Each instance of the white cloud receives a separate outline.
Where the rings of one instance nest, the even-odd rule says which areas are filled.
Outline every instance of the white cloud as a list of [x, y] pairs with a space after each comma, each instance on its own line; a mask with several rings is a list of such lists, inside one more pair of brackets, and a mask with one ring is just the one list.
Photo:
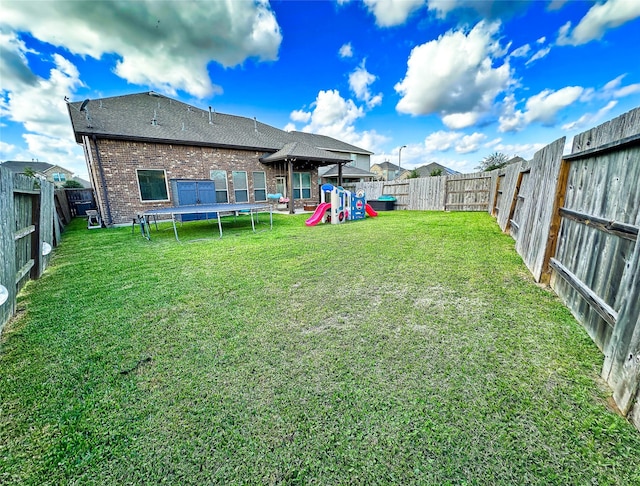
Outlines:
[[[354, 123], [365, 115], [364, 109], [357, 106], [353, 100], [345, 100], [337, 90], [319, 91], [317, 98], [311, 106], [311, 111], [297, 110], [293, 112], [291, 118], [295, 116], [297, 120], [302, 121], [306, 118], [307, 123], [301, 131], [326, 135], [374, 152], [388, 139], [374, 130], [370, 131], [357, 132]], [[285, 130], [296, 130], [295, 124], [288, 124]]]
[[470, 32], [458, 31], [450, 31], [434, 40], [413, 48], [407, 63], [407, 71], [404, 79], [395, 85], [395, 90], [402, 96], [396, 107], [399, 112], [415, 115], [423, 115], [435, 113], [454, 121], [456, 128], [465, 128], [459, 122], [464, 119], [474, 122], [490, 111], [495, 97], [513, 83], [510, 67], [507, 60], [495, 68], [493, 62], [505, 54], [496, 38], [500, 24], [480, 22]]
[[539, 50], [529, 59], [527, 61], [524, 65], [528, 65], [544, 57], [550, 52], [551, 48], [552, 47], [548, 46]]
[[621, 86], [623, 78], [627, 75], [623, 74], [612, 80], [605, 85], [602, 90], [602, 97], [606, 99], [609, 98], [619, 98], [623, 97], [640, 92], [640, 83], [633, 84], [625, 86]]
[[569, 0], [552, 0], [548, 6], [547, 9], [550, 11], [558, 10], [562, 8]]
[[528, 54], [531, 50], [530, 44], [526, 44], [512, 51], [510, 54], [511, 57], [524, 57], [528, 55]]
[[382, 101], [382, 94], [372, 95], [368, 87], [378, 78], [367, 71], [365, 65], [365, 60], [363, 60], [360, 66], [357, 67], [349, 76], [349, 82], [350, 88], [356, 96], [357, 99], [366, 103], [369, 108], [379, 105]]
[[557, 41], [559, 45], [579, 45], [587, 43], [594, 40], [598, 40], [603, 37], [607, 30], [617, 27], [640, 16], [640, 2], [637, 0], [608, 0], [607, 2], [594, 5], [580, 21], [575, 28], [571, 31], [571, 22], [568, 22], [561, 27]]
[[462, 10], [463, 15], [470, 12], [476, 12], [475, 17], [479, 17], [487, 19], [494, 19], [506, 17], [516, 12], [527, 8], [528, 0], [513, 1], [495, 0], [428, 0], [428, 7], [430, 11], [435, 11], [436, 17], [442, 19], [446, 18], [448, 14], [456, 10]]
[[14, 90], [25, 84], [32, 85], [37, 82], [37, 78], [32, 72], [28, 65], [26, 53], [34, 53], [34, 51], [28, 49], [23, 41], [13, 32], [4, 32], [0, 29], [0, 60], [0, 79], [2, 84], [0, 89], [9, 91]]
[[381, 27], [390, 27], [404, 24], [411, 14], [425, 5], [426, 0], [364, 0], [364, 3], [370, 12], [375, 16], [377, 25]]
[[543, 148], [547, 144], [541, 143], [515, 144], [505, 144], [500, 142], [493, 146], [491, 150], [500, 152], [509, 155], [509, 157], [516, 156], [520, 156], [526, 160], [530, 160], [537, 151]]
[[1, 160], [7, 160], [13, 157], [8, 156], [8, 154], [11, 154], [17, 151], [17, 146], [4, 142], [0, 140], [0, 154], [3, 154], [0, 157]]
[[291, 120], [295, 122], [308, 123], [311, 118], [311, 113], [303, 110], [294, 110], [290, 115]]
[[340, 49], [339, 50], [339, 56], [342, 58], [349, 58], [353, 57], [353, 51], [351, 43], [347, 43], [343, 45], [342, 45]]
[[179, 89], [201, 98], [221, 91], [220, 87], [214, 85], [208, 76], [207, 65], [211, 60], [227, 67], [239, 65], [249, 58], [265, 61], [277, 59], [278, 51], [282, 38], [280, 28], [267, 1], [257, 0], [238, 2], [217, 1], [213, 2], [167, 2], [118, 0], [111, 2], [39, 2], [3, 1], [3, 25], [20, 32], [28, 32], [40, 41], [63, 47], [73, 53], [99, 59], [105, 54], [114, 54], [119, 58], [113, 70], [116, 74], [131, 83], [144, 84], [171, 95]]
[[478, 150], [482, 142], [486, 139], [486, 135], [476, 132], [467, 136], [463, 132], [455, 131], [438, 131], [432, 133], [424, 139], [424, 149], [428, 153], [441, 152], [445, 152], [453, 149], [456, 153], [463, 154], [474, 152]]
[[516, 101], [513, 94], [508, 94], [504, 99], [502, 103], [502, 112], [499, 118], [499, 126], [498, 130], [503, 133], [505, 132], [520, 131], [524, 126], [524, 115], [521, 110], [516, 110]]
[[[27, 160], [33, 158], [51, 163], [56, 163], [83, 176], [87, 172], [82, 151], [75, 142], [69, 122], [67, 107], [63, 97], [70, 95], [83, 85], [79, 78], [79, 74], [75, 65], [61, 55], [54, 53], [48, 79], [33, 76], [34, 82], [21, 78], [14, 78], [13, 90], [2, 89], [2, 97], [0, 101], [0, 111], [6, 120], [23, 125], [26, 132], [23, 136], [27, 146], [26, 151], [5, 143], [2, 148], [2, 153], [11, 153]], [[20, 79], [24, 82], [20, 85], [17, 84]]]
[[481, 116], [481, 113], [475, 112], [468, 112], [464, 113], [456, 113], [442, 116], [442, 121], [448, 128], [453, 129], [462, 129], [473, 125], [478, 122]]
[[572, 87], [566, 87], [556, 91], [548, 90], [544, 90], [540, 93], [528, 99], [526, 105], [526, 111], [524, 116], [527, 123], [535, 122], [539, 122], [545, 125], [553, 125], [556, 120], [557, 113], [564, 108], [570, 105], [578, 99], [585, 89], [581, 87], [574, 86]]
[[553, 125], [556, 121], [556, 117], [558, 112], [577, 101], [585, 91], [585, 88], [575, 86], [573, 87], [566, 87], [556, 91], [546, 89], [539, 93], [529, 98], [526, 102], [524, 111], [516, 109], [516, 102], [515, 97], [511, 94], [505, 97], [502, 104], [502, 113], [499, 118], [499, 132], [510, 132], [519, 131], [528, 125], [534, 122], [538, 122], [544, 125]]
[[460, 137], [462, 135], [458, 132], [446, 131], [438, 131], [432, 133], [425, 138], [424, 145], [428, 152], [443, 152], [451, 149]]
[[461, 138], [460, 142], [455, 149], [457, 153], [463, 154], [475, 152], [479, 149], [481, 143], [486, 139], [486, 135], [476, 132], [470, 135], [466, 135]]
[[562, 130], [568, 131], [572, 131], [577, 129], [595, 125], [601, 120], [603, 120], [608, 114], [618, 103], [615, 99], [606, 104], [608, 105], [603, 107], [595, 113], [586, 113], [577, 120], [566, 124], [562, 126]]

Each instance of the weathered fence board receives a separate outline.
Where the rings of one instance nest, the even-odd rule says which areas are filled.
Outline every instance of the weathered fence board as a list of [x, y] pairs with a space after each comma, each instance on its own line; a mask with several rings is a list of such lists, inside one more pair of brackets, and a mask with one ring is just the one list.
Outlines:
[[448, 176], [436, 176], [397, 181], [360, 182], [356, 184], [356, 188], [365, 190], [367, 199], [376, 199], [382, 195], [394, 195], [397, 199], [396, 207], [400, 209], [421, 210], [487, 211], [490, 201], [491, 173], [481, 173], [479, 174], [459, 174]]
[[545, 258], [553, 213], [554, 199], [548, 196], [555, 194], [565, 141], [564, 137], [536, 152], [531, 163], [531, 171], [528, 177], [527, 186], [527, 192], [523, 202], [521, 213], [517, 216], [523, 220], [518, 221], [518, 237], [516, 241], [516, 249], [535, 278], [539, 283], [543, 271], [548, 262], [545, 262]]
[[[569, 167], [563, 205], [559, 210], [562, 222], [555, 256], [595, 298], [589, 298], [561, 272], [553, 273], [552, 287], [584, 327], [605, 356], [602, 376], [612, 388], [615, 401], [622, 412], [628, 414], [637, 398], [640, 378], [640, 288], [638, 282], [640, 267], [638, 233], [640, 226], [640, 121], [640, 108], [574, 137], [572, 154], [564, 158]], [[602, 307], [594, 299], [611, 308], [611, 315], [602, 312]], [[635, 424], [640, 428], [640, 411]]]
[[67, 198], [66, 189], [59, 189], [55, 191], [54, 195], [55, 201], [56, 211], [60, 220], [62, 224], [66, 225], [70, 223], [72, 216], [71, 209]]
[[486, 211], [489, 209], [491, 189], [491, 174], [479, 173], [481, 174], [463, 174], [447, 177], [445, 185], [445, 204], [444, 209], [452, 211]]
[[411, 179], [409, 181], [409, 209], [416, 210], [444, 210], [444, 200], [445, 194], [444, 187], [446, 180], [446, 176], [434, 176], [432, 177], [426, 177]]
[[[8, 294], [7, 299], [4, 304], [0, 305], [0, 330], [15, 312], [16, 296], [17, 292], [15, 282], [16, 271], [15, 260], [16, 251], [14, 238], [15, 226], [14, 213], [13, 173], [0, 167], [0, 285], [2, 285]], [[11, 215], [11, 217], [4, 217], [4, 215]]]
[[495, 184], [496, 190], [494, 191], [495, 197], [492, 214], [497, 218], [497, 223], [503, 231], [508, 231], [509, 221], [513, 216], [512, 208], [515, 208], [515, 203], [517, 199], [517, 194], [516, 190], [518, 182], [522, 179], [521, 171], [522, 167], [522, 162], [517, 162], [508, 166], [500, 171], [497, 175]]

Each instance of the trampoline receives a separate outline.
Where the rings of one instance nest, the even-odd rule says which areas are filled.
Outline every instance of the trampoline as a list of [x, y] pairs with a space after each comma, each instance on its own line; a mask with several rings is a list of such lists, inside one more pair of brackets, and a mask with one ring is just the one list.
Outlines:
[[270, 229], [272, 229], [273, 223], [273, 218], [271, 205], [267, 204], [245, 203], [233, 204], [227, 203], [225, 204], [208, 204], [180, 206], [154, 209], [145, 211], [142, 215], [144, 216], [147, 230], [143, 233], [147, 239], [151, 239], [149, 228], [150, 218], [153, 218], [157, 228], [157, 220], [158, 216], [170, 216], [172, 222], [176, 240], [180, 241], [178, 234], [176, 223], [176, 215], [197, 214], [215, 214], [217, 219], [220, 238], [222, 238], [223, 233], [221, 215], [232, 215], [236, 216], [242, 213], [250, 215], [252, 230], [256, 232], [255, 224], [258, 222], [258, 212], [269, 212], [270, 220]]

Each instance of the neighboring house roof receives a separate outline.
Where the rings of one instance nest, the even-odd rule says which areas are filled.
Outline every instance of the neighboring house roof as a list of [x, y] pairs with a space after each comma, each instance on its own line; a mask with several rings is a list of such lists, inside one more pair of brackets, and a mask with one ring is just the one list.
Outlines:
[[420, 177], [429, 177], [433, 171], [438, 169], [442, 171], [442, 175], [455, 175], [460, 173], [435, 162], [433, 162], [417, 168], [416, 169]]
[[397, 171], [401, 169], [399, 166], [387, 161], [378, 164], [374, 164], [371, 169], [378, 168], [381, 170], [393, 171]]
[[91, 188], [91, 183], [79, 177], [75, 176], [71, 179], [79, 183], [85, 188]]
[[[343, 178], [363, 177], [375, 177], [376, 174], [370, 172], [360, 168], [347, 165], [343, 166], [342, 173]], [[321, 176], [323, 177], [338, 177], [338, 167], [336, 166], [330, 169]]]
[[[153, 92], [145, 92], [90, 101], [69, 103], [69, 112], [77, 143], [81, 143], [82, 136], [190, 145], [219, 147], [254, 150], [272, 154], [260, 159], [264, 162], [272, 162], [289, 158], [297, 158], [317, 161], [321, 166], [349, 160], [351, 158], [325, 151], [318, 145], [307, 141], [308, 137], [298, 136], [252, 119], [203, 110]], [[344, 148], [349, 145], [335, 140], [332, 144]], [[327, 145], [326, 137], [318, 138], [314, 136], [310, 140], [318, 140]], [[367, 151], [359, 150], [361, 154]]]
[[39, 174], [46, 176], [56, 172], [64, 172], [70, 174], [74, 172], [58, 165], [45, 162], [33, 161], [7, 161], [1, 164], [2, 166], [16, 173], [23, 173], [28, 168]]
[[26, 168], [31, 168], [35, 172], [43, 173], [53, 166], [53, 164], [42, 162], [32, 161], [28, 162], [18, 161], [6, 161], [2, 163], [2, 167], [3, 167], [17, 173], [23, 173]]

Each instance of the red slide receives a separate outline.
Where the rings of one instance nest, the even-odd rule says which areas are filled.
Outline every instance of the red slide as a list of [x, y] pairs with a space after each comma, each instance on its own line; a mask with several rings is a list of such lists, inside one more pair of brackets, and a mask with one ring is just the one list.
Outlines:
[[374, 217], [378, 216], [378, 214], [369, 204], [365, 204], [365, 209], [368, 216]]
[[321, 203], [316, 209], [313, 214], [305, 223], [308, 226], [312, 226], [317, 225], [321, 221], [323, 217], [325, 212], [331, 208], [331, 203]]

